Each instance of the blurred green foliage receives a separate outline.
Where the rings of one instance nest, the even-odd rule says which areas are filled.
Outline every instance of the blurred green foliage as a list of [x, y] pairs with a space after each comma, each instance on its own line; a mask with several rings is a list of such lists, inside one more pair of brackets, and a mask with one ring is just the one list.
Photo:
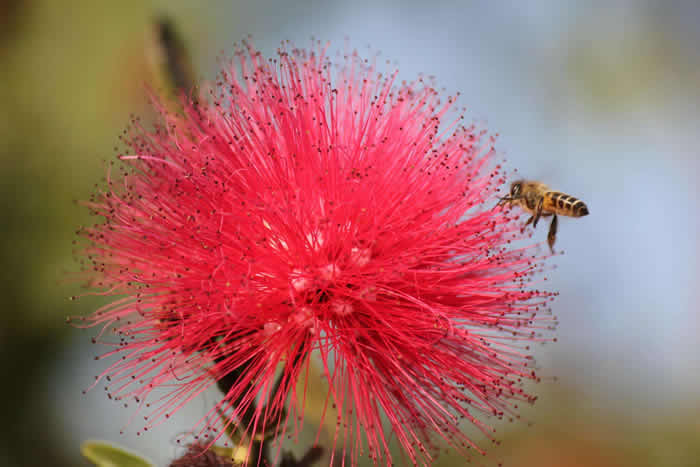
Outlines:
[[[144, 85], [149, 79], [149, 69], [144, 51], [153, 11], [141, 1], [112, 2], [0, 1], [0, 201], [3, 215], [0, 224], [0, 282], [4, 310], [0, 317], [0, 365], [12, 384], [3, 384], [0, 389], [3, 420], [0, 447], [0, 464], [5, 465], [45, 465], [47, 457], [52, 459], [52, 465], [73, 465], [78, 447], [62, 446], [62, 428], [52, 414], [50, 388], [39, 384], [51, 371], [57, 354], [71, 329], [65, 325], [65, 317], [89, 311], [67, 299], [79, 289], [77, 283], [66, 280], [66, 272], [78, 270], [71, 246], [78, 225], [91, 221], [84, 210], [74, 202], [78, 199], [87, 199], [95, 184], [104, 177], [104, 161], [111, 158], [119, 130], [126, 124], [130, 112], [148, 115]], [[41, 456], [35, 449], [41, 445]]]

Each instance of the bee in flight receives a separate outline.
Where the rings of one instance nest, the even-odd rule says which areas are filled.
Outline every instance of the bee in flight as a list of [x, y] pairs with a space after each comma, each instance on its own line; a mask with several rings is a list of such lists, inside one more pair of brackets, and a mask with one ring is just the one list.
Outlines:
[[506, 204], [519, 206], [531, 215], [523, 228], [532, 223], [535, 228], [541, 217], [552, 217], [547, 239], [550, 250], [554, 252], [553, 248], [556, 238], [558, 220], [557, 216], [581, 217], [590, 214], [584, 202], [572, 196], [556, 191], [551, 191], [547, 185], [536, 181], [519, 180], [511, 183], [510, 194], [500, 199], [497, 206], [501, 206]]

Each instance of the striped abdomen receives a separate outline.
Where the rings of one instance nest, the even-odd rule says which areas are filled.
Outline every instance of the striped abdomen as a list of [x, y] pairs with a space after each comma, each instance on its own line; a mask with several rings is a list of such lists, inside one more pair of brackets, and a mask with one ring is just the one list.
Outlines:
[[581, 217], [589, 214], [588, 209], [584, 202], [572, 196], [559, 192], [550, 191], [544, 194], [543, 211], [551, 212], [551, 213], [573, 217]]

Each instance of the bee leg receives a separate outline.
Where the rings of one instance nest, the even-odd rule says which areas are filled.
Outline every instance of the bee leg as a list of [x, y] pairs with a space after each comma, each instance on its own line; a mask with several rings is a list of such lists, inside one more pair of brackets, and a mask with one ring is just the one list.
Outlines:
[[527, 226], [533, 222], [534, 216], [530, 216], [524, 225], [523, 224], [522, 230], [524, 230]]
[[505, 205], [505, 204], [510, 202], [514, 199], [508, 196], [506, 196], [501, 198], [500, 198], [496, 206], [494, 207], [497, 207]]
[[552, 253], [554, 253], [554, 251], [553, 247], [556, 240], [556, 236], [558, 223], [557, 216], [553, 215], [548, 234], [547, 241], [548, 239], [548, 244]]
[[533, 227], [536, 227], [539, 220], [542, 214], [543, 204], [543, 198], [540, 198], [537, 204], [534, 217], [533, 223]]

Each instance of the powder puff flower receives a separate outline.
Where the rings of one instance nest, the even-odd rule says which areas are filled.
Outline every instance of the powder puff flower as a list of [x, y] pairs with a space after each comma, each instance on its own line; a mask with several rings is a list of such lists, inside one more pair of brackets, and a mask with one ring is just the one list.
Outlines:
[[[107, 186], [87, 204], [101, 221], [80, 231], [87, 240], [93, 286], [117, 299], [84, 320], [86, 325], [103, 325], [98, 341], [114, 346], [105, 356], [120, 357], [99, 378], [108, 380], [110, 397], [135, 399], [146, 414], [146, 429], [158, 424], [214, 383], [225, 389], [225, 397], [193, 429], [213, 441], [223, 433], [221, 423], [252, 436], [267, 432], [278, 436], [297, 430], [304, 413], [303, 389], [309, 363], [317, 360], [328, 382], [328, 405], [335, 405], [338, 415], [334, 449], [355, 464], [359, 455], [368, 454], [376, 464], [393, 462], [388, 443], [395, 438], [412, 464], [431, 464], [436, 441], [443, 440], [458, 449], [479, 448], [464, 432], [464, 425], [474, 424], [491, 437], [485, 418], [512, 416], [520, 402], [534, 400], [520, 385], [536, 377], [528, 345], [544, 340], [553, 323], [546, 307], [552, 295], [535, 289], [540, 260], [530, 247], [514, 248], [510, 242], [523, 236], [510, 213], [493, 208], [505, 176], [494, 160], [493, 139], [448, 113], [455, 99], [443, 99], [428, 81], [396, 83], [396, 73], [381, 75], [372, 63], [350, 53], [334, 67], [323, 52], [281, 49], [276, 59], [266, 60], [248, 44], [222, 72], [208, 98], [185, 102], [181, 114], [162, 112], [162, 124], [151, 130], [135, 119], [123, 139], [129, 150], [120, 156], [123, 166], [108, 175]], [[153, 397], [154, 388], [165, 388], [166, 396]]]

